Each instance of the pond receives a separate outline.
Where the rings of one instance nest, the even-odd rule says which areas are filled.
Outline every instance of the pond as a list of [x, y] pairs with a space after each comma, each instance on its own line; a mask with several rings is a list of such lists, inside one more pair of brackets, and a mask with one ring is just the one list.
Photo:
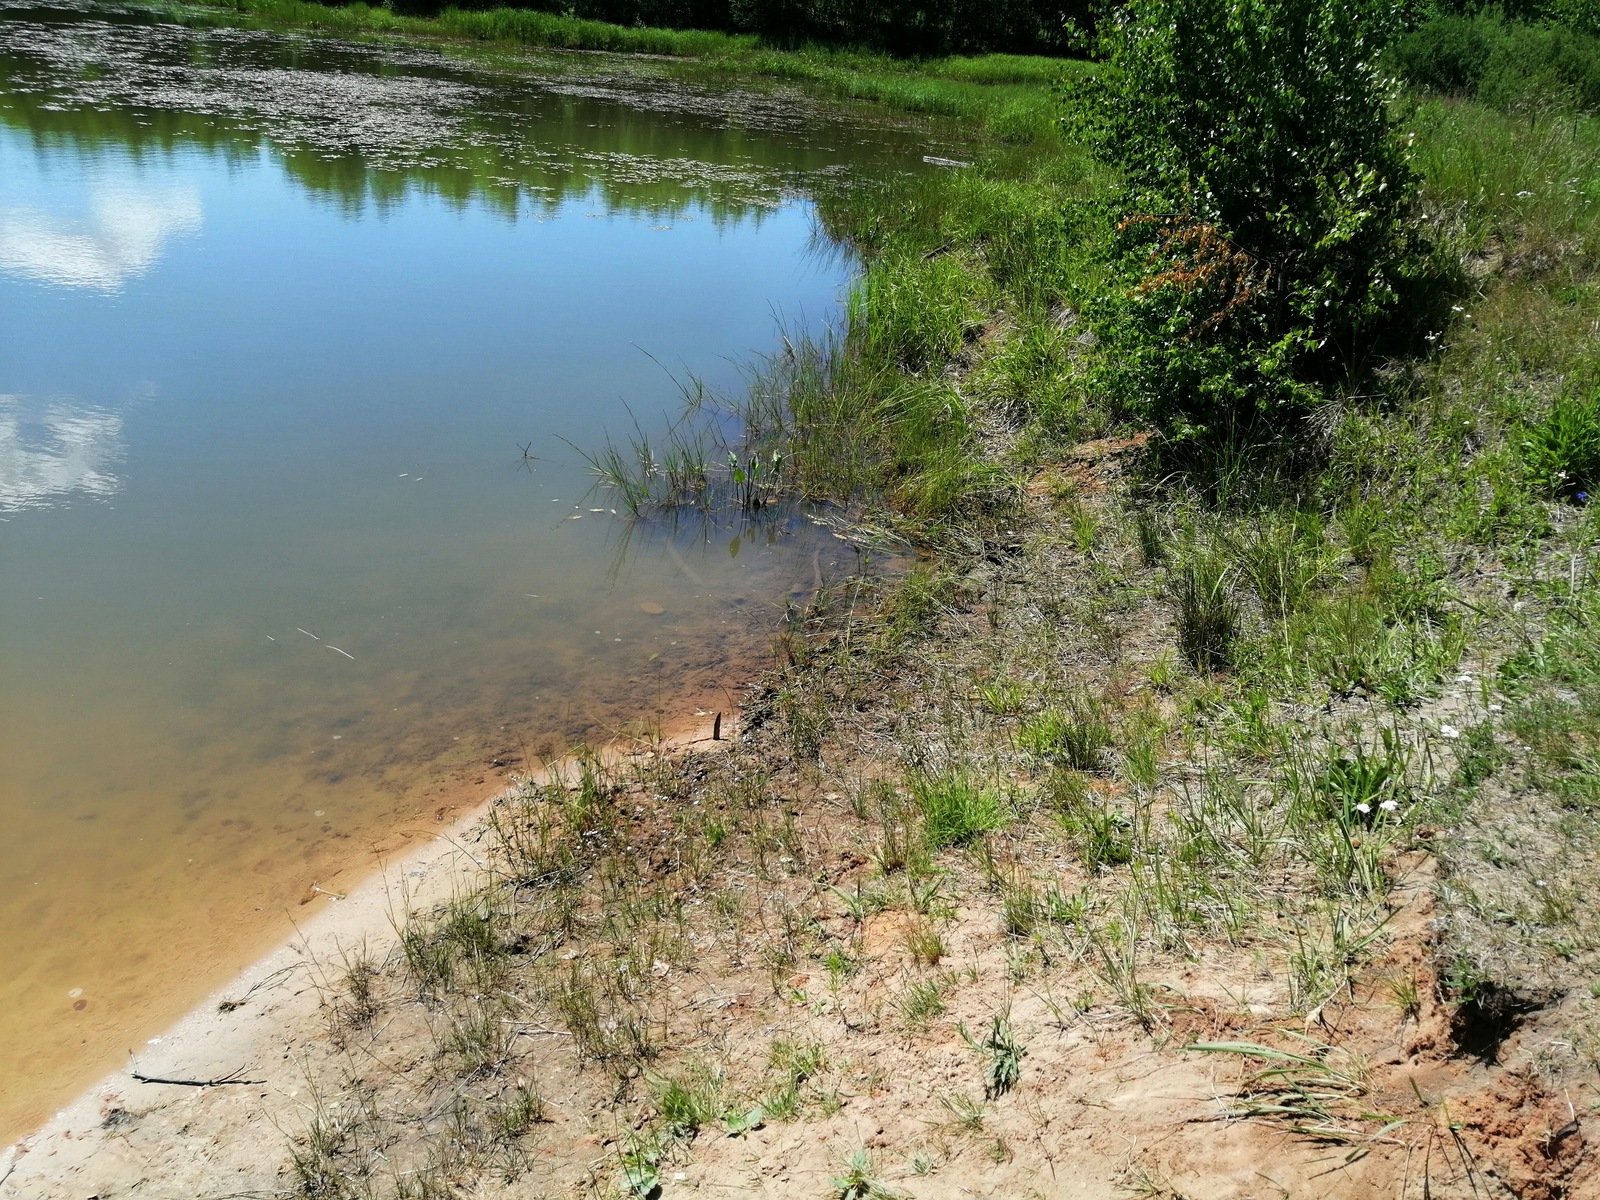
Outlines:
[[811, 510], [784, 509], [752, 527], [721, 517], [665, 532], [624, 522], [575, 449], [669, 425], [688, 377], [735, 388], [742, 360], [780, 346], [781, 324], [821, 328], [837, 315], [853, 267], [818, 231], [816, 187], [921, 166], [923, 135], [817, 110], [792, 94], [675, 83], [661, 70], [594, 55], [467, 59], [427, 48], [163, 25], [136, 8], [0, 4], [0, 811], [0, 1136], [21, 1132], [254, 958], [300, 914], [507, 777], [570, 745], [730, 707], [791, 603], [858, 558]]

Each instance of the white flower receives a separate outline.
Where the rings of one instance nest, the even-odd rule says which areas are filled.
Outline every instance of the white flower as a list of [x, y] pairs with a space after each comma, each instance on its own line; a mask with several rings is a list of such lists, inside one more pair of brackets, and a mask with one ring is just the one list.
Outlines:
[[1398, 801], [1391, 799], [1386, 799], [1379, 804], [1379, 807], [1382, 811], [1392, 813], [1398, 811], [1399, 807]]
[[1365, 802], [1356, 804], [1355, 809], [1364, 815], [1371, 813], [1371, 805]]
[[1447, 724], [1441, 724], [1439, 731], [1442, 736], [1452, 740], [1457, 739], [1461, 736], [1461, 732], [1457, 727]]

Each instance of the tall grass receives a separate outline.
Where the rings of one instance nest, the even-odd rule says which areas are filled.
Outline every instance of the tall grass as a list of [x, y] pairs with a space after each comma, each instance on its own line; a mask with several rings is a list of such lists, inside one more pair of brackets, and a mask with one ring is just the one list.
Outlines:
[[[485, 10], [448, 8], [433, 17], [402, 15], [385, 6], [362, 3], [322, 4], [300, 0], [218, 0], [204, 6], [172, 7], [172, 16], [191, 24], [214, 23], [223, 13], [270, 25], [329, 30], [335, 32], [441, 36], [508, 45], [690, 57], [745, 55], [761, 47], [755, 37], [709, 31], [627, 26], [528, 9], [501, 8]], [[206, 8], [219, 10], [216, 17], [207, 16]]]
[[1569, 113], [1548, 113], [1529, 116], [1503, 113], [1478, 105], [1431, 101], [1420, 104], [1414, 112], [1414, 163], [1421, 173], [1423, 200], [1431, 223], [1450, 240], [1451, 248], [1462, 254], [1498, 249], [1515, 253], [1522, 268], [1565, 261], [1591, 270], [1600, 255], [1600, 118]]
[[1241, 621], [1234, 589], [1234, 570], [1220, 547], [1199, 540], [1190, 542], [1169, 569], [1168, 588], [1173, 605], [1180, 647], [1187, 658], [1199, 670], [1213, 670], [1226, 665], [1231, 659], [1240, 630]]
[[484, 11], [449, 8], [428, 23], [430, 28], [449, 35], [481, 41], [566, 49], [696, 57], [739, 55], [755, 50], [759, 44], [755, 37], [710, 31], [624, 26], [559, 14], [519, 8], [501, 8]]

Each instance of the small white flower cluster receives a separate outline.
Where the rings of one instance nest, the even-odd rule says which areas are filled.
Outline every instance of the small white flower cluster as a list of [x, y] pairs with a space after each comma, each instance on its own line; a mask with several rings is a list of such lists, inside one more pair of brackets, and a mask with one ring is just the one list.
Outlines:
[[[1377, 805], [1378, 810], [1387, 813], [1396, 813], [1399, 808], [1399, 802], [1393, 799], [1386, 799]], [[1374, 806], [1366, 802], [1361, 802], [1355, 805], [1355, 810], [1364, 815], [1371, 815]]]

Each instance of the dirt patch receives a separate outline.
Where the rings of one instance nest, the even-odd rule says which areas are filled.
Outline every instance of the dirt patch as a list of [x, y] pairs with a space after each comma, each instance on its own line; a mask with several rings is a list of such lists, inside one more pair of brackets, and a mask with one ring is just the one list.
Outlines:
[[1571, 1103], [1552, 1093], [1527, 1068], [1503, 1073], [1486, 1088], [1455, 1101], [1450, 1107], [1465, 1140], [1474, 1152], [1519, 1200], [1563, 1200], [1568, 1197], [1595, 1194], [1596, 1176], [1580, 1115]]

